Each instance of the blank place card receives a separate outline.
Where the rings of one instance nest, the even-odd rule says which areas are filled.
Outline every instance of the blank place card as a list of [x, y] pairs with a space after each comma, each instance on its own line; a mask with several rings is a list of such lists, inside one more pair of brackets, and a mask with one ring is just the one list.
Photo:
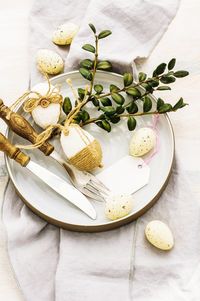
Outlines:
[[146, 165], [144, 161], [140, 158], [133, 157], [128, 155], [124, 157], [115, 163], [98, 174], [97, 177], [114, 193], [124, 193], [131, 194], [135, 192], [145, 186], [149, 181], [150, 173], [150, 169], [148, 165]]

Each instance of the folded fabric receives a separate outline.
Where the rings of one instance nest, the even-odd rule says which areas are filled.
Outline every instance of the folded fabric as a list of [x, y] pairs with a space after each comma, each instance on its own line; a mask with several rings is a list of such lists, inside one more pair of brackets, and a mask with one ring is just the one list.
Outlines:
[[[100, 233], [76, 233], [60, 229], [48, 224], [30, 211], [16, 195], [13, 186], [9, 184], [5, 197], [3, 212], [3, 217], [8, 236], [8, 248], [11, 261], [17, 278], [26, 300], [55, 301], [104, 300], [112, 301], [145, 300], [192, 300], [191, 288], [197, 283], [199, 278], [198, 265], [200, 257], [200, 245], [198, 234], [200, 215], [199, 207], [189, 188], [189, 182], [186, 171], [182, 170], [176, 165], [166, 189], [157, 204], [138, 220], [128, 225], [112, 231]], [[79, 61], [82, 57], [81, 46], [90, 40], [90, 30], [87, 24], [91, 22], [100, 30], [105, 29], [111, 29], [113, 34], [101, 47], [102, 59], [108, 59], [113, 63], [115, 71], [121, 72], [131, 69], [138, 57], [147, 57], [164, 33], [176, 12], [179, 1], [168, 0], [162, 1], [123, 0], [109, 1], [93, 0], [89, 1], [65, 0], [58, 1], [36, 0], [31, 13], [30, 51], [31, 65], [31, 79], [33, 84], [41, 80], [41, 76], [35, 67], [35, 56], [37, 49], [44, 48], [52, 49], [60, 53], [65, 60], [65, 70], [77, 69]], [[175, 238], [175, 246], [173, 252], [164, 252], [157, 250], [148, 244], [144, 237], [144, 228], [147, 222], [153, 219], [160, 219], [167, 222], [173, 231]], [[51, 42], [51, 35], [56, 26], [69, 21], [80, 24], [80, 30], [70, 47], [59, 48]], [[197, 289], [195, 293], [198, 301], [200, 294]]]
[[[178, 7], [179, 1], [167, 0], [162, 1], [156, 0], [129, 0], [125, 1], [121, 0], [114, 1], [108, 0], [104, 1], [98, 0], [87, 0], [83, 1], [73, 0], [52, 1], [44, 0], [40, 1], [36, 0], [33, 7], [30, 18], [30, 53], [31, 75], [31, 83], [34, 84], [43, 78], [36, 68], [35, 57], [38, 49], [45, 48], [51, 49], [59, 53], [65, 61], [65, 71], [78, 70], [80, 58], [85, 58], [85, 52], [80, 48], [86, 43], [93, 42], [89, 23], [94, 23], [98, 30], [111, 29], [113, 33], [106, 41], [100, 44], [100, 59], [109, 59], [112, 63], [116, 72], [130, 71], [134, 66], [134, 61], [138, 58], [144, 58], [148, 56], [163, 35], [174, 16]], [[73, 22], [80, 26], [79, 32], [73, 41], [70, 47], [59, 47], [53, 44], [51, 40], [52, 34], [57, 26], [67, 22]]]

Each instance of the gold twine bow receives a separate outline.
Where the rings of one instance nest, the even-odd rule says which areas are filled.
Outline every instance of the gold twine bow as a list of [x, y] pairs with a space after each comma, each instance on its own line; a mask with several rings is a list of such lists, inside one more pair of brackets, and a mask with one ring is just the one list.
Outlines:
[[[84, 97], [82, 101], [81, 102], [78, 98], [78, 95], [76, 99], [77, 103], [77, 105], [71, 111], [68, 115], [66, 120], [65, 121], [64, 125], [59, 124], [53, 125], [48, 126], [45, 130], [38, 135], [35, 143], [31, 145], [16, 145], [16, 147], [24, 149], [34, 149], [39, 147], [46, 141], [50, 138], [52, 134], [54, 129], [59, 129], [65, 134], [63, 135], [68, 135], [69, 131], [69, 127], [71, 123], [72, 123], [75, 116], [80, 110], [82, 106], [84, 106], [87, 102], [88, 95], [87, 95], [89, 87], [87, 85], [85, 88], [85, 93]], [[72, 86], [71, 80], [67, 79], [67, 82], [71, 88], [71, 84]], [[73, 126], [76, 126], [76, 124], [73, 124]]]
[[[45, 73], [43, 73], [47, 81], [48, 85], [48, 89], [45, 95], [41, 95], [39, 92], [35, 91], [28, 91], [26, 92], [20, 97], [10, 106], [10, 110], [13, 111], [19, 103], [23, 102], [24, 103], [23, 108], [25, 112], [29, 112], [30, 114], [39, 104], [43, 107], [47, 107], [52, 103], [57, 103], [61, 104], [63, 100], [63, 98], [61, 94], [60, 93], [60, 88], [58, 85], [56, 86], [52, 89], [50, 81], [48, 75]], [[9, 121], [11, 112], [7, 116], [7, 118]]]

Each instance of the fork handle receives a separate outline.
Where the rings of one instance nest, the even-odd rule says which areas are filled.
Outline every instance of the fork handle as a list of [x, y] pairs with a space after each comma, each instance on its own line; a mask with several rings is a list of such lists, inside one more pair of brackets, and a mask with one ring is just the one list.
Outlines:
[[[11, 111], [8, 107], [4, 105], [3, 101], [0, 98], [0, 118], [2, 118], [13, 132], [14, 132], [19, 136], [29, 141], [33, 144], [36, 143], [37, 138], [38, 134], [26, 119], [20, 115], [16, 113]], [[44, 142], [39, 148], [44, 154], [48, 156], [49, 155], [53, 152], [54, 148], [52, 145], [47, 142]]]
[[10, 143], [8, 139], [1, 133], [0, 134], [0, 151], [2, 151], [12, 159], [13, 159], [21, 165], [24, 166], [26, 166], [30, 160], [30, 157], [24, 153], [18, 148]]

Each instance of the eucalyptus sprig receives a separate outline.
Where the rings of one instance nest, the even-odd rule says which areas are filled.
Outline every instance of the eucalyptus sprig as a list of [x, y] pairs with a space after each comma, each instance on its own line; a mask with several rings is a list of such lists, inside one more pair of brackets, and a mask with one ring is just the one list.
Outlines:
[[[112, 128], [111, 124], [116, 124], [122, 119], [127, 118], [127, 126], [130, 131], [134, 130], [137, 124], [136, 117], [145, 115], [160, 114], [177, 111], [187, 105], [181, 97], [174, 106], [158, 97], [156, 107], [154, 110], [151, 95], [156, 91], [160, 91], [171, 90], [170, 85], [176, 81], [176, 79], [184, 77], [188, 75], [188, 71], [180, 70], [174, 71], [176, 61], [175, 57], [171, 59], [168, 64], [162, 63], [157, 66], [153, 72], [151, 77], [148, 77], [146, 73], [142, 72], [138, 73], [138, 80], [134, 82], [132, 73], [123, 73], [123, 87], [118, 87], [111, 83], [110, 85], [109, 92], [104, 92], [104, 87], [100, 84], [94, 84], [96, 72], [97, 70], [112, 71], [112, 64], [108, 61], [104, 60], [104, 61], [99, 60], [99, 40], [105, 38], [111, 34], [111, 30], [105, 30], [97, 33], [95, 26], [93, 24], [89, 24], [94, 36], [94, 45], [90, 44], [86, 44], [82, 46], [82, 49], [93, 54], [93, 58], [87, 58], [81, 61], [79, 71], [82, 76], [90, 82], [89, 89], [87, 93], [87, 98], [85, 98], [86, 91], [82, 88], [78, 88], [77, 92], [79, 97], [78, 101], [80, 110], [77, 110], [77, 114], [75, 114], [73, 121], [83, 126], [92, 123], [105, 130], [109, 133]], [[93, 104], [100, 113], [98, 117], [90, 117], [86, 107], [89, 102]], [[70, 99], [66, 96], [63, 106], [64, 112], [68, 115], [73, 108]], [[125, 95], [129, 95], [129, 101], [125, 101]], [[83, 101], [82, 105], [79, 104]]]

